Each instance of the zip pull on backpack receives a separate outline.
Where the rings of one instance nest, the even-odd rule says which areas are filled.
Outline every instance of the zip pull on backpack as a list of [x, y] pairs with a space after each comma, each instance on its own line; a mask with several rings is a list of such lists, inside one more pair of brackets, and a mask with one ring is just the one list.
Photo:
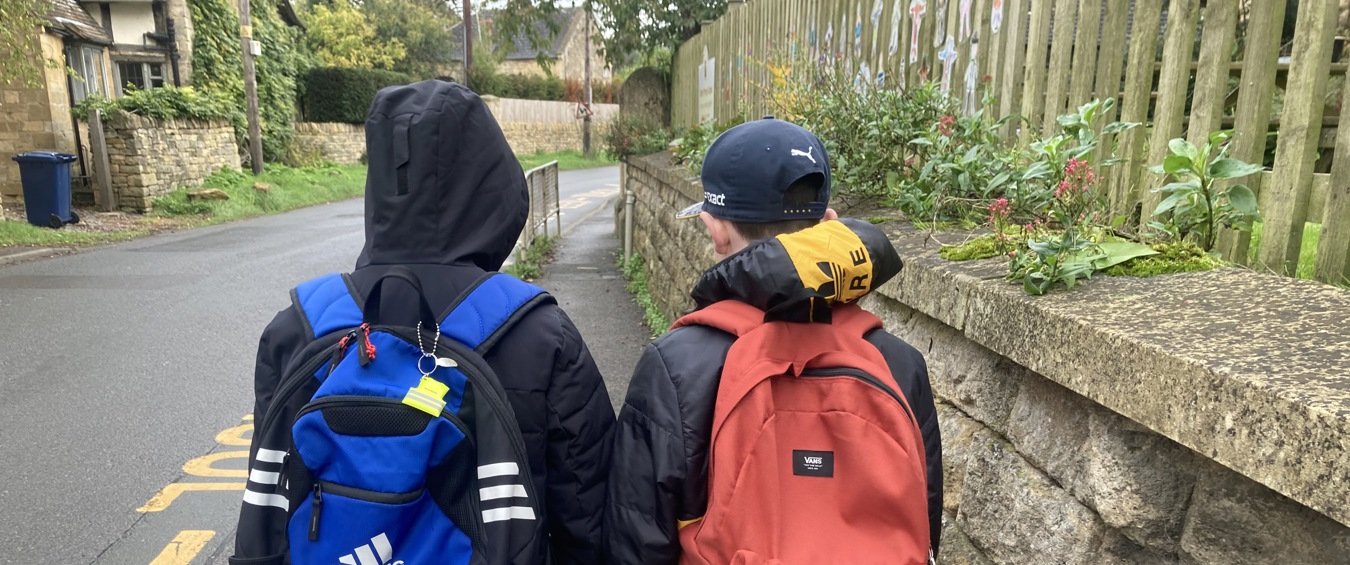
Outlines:
[[[292, 295], [315, 339], [290, 364], [265, 415], [254, 415], [257, 426], [232, 565], [259, 564], [383, 565], [444, 564], [498, 565], [547, 563], [547, 543], [538, 491], [532, 483], [525, 444], [504, 390], [482, 356], [531, 307], [553, 299], [539, 288], [504, 274], [488, 274], [439, 321], [423, 295], [420, 281], [411, 270], [397, 266], [382, 276], [362, 299], [346, 275], [329, 275], [298, 286]], [[379, 310], [382, 285], [395, 278], [415, 289], [419, 302], [419, 328], [381, 324]]]
[[880, 320], [853, 304], [835, 307], [832, 324], [764, 322], [764, 312], [739, 301], [722, 301], [679, 319], [674, 326], [705, 325], [737, 335], [725, 361], [716, 399], [709, 456], [708, 509], [702, 518], [680, 529], [683, 565], [924, 564], [930, 557], [925, 458], [921, 432], [882, 355], [863, 335], [881, 326]]

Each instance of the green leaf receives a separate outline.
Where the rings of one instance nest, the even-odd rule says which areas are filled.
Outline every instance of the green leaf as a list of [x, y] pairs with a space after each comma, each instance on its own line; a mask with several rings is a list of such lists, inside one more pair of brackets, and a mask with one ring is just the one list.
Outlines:
[[1225, 193], [1232, 207], [1246, 215], [1255, 215], [1257, 212], [1257, 200], [1256, 196], [1251, 189], [1244, 185], [1233, 185], [1227, 189]]
[[1102, 133], [1104, 135], [1115, 134], [1132, 129], [1140, 125], [1139, 123], [1131, 122], [1115, 122], [1104, 127]]
[[927, 138], [921, 137], [913, 139], [908, 142], [910, 145], [927, 146], [932, 146], [933, 142]]
[[1045, 294], [1045, 289], [1039, 285], [1034, 283], [1030, 275], [1023, 278], [1023, 286], [1026, 293], [1039, 296]]
[[1214, 145], [1222, 144], [1230, 138], [1232, 137], [1233, 132], [1230, 130], [1220, 130], [1213, 132], [1209, 135], [1208, 140], [1209, 144]]
[[1100, 271], [1136, 258], [1158, 254], [1159, 252], [1146, 245], [1128, 241], [1109, 241], [1097, 245], [1098, 249], [1102, 252], [1101, 256], [1092, 262], [1092, 267]]
[[1208, 174], [1215, 179], [1229, 179], [1243, 177], [1259, 172], [1264, 169], [1261, 165], [1249, 164], [1237, 159], [1228, 158], [1224, 158], [1215, 161], [1209, 165]]
[[1198, 155], [1198, 150], [1194, 145], [1182, 138], [1174, 138], [1169, 143], [1169, 150], [1175, 155], [1180, 155], [1194, 161]]
[[1152, 189], [1152, 192], [1173, 193], [1181, 191], [1195, 191], [1200, 189], [1200, 181], [1197, 179], [1193, 179], [1183, 182], [1170, 183], [1158, 188]]
[[1165, 158], [1162, 168], [1162, 172], [1174, 175], [1182, 171], [1192, 171], [1192, 161], [1184, 156], [1176, 155], [1170, 155]]
[[1167, 213], [1188, 197], [1189, 193], [1181, 192], [1177, 192], [1172, 194], [1161, 202], [1159, 204], [1151, 214], [1153, 218]]

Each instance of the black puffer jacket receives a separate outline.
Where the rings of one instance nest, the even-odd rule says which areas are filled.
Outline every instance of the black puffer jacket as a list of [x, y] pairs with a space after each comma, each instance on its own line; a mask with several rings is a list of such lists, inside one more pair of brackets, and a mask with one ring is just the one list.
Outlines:
[[[528, 195], [523, 174], [499, 127], [480, 98], [463, 87], [444, 82], [431, 81], [382, 91], [376, 98], [366, 125], [369, 168], [365, 201], [366, 244], [351, 277], [362, 294], [391, 266], [406, 265], [420, 277], [432, 309], [441, 313], [487, 271], [496, 271], [509, 255], [528, 215]], [[505, 387], [526, 442], [534, 484], [545, 485], [544, 509], [555, 563], [594, 564], [601, 559], [601, 520], [614, 414], [599, 371], [574, 325], [554, 302], [531, 309], [484, 357]], [[279, 380], [296, 354], [311, 340], [297, 309], [289, 308], [280, 312], [261, 337], [255, 374], [256, 414], [265, 414]], [[407, 285], [393, 284], [382, 287], [382, 315], [389, 323], [415, 325], [418, 304]]]
[[[605, 523], [609, 563], [627, 565], [661, 565], [678, 563], [681, 550], [678, 538], [679, 523], [701, 517], [707, 508], [708, 455], [714, 404], [722, 366], [734, 338], [728, 333], [702, 326], [688, 326], [671, 331], [646, 348], [635, 370], [614, 436], [614, 466], [610, 474]], [[740, 300], [787, 321], [823, 321], [833, 290], [821, 291], [833, 283], [822, 280], [803, 282], [800, 272], [816, 279], [811, 270], [822, 260], [845, 266], [854, 263], [846, 257], [806, 256], [821, 249], [788, 249], [776, 239], [760, 241], [708, 270], [692, 292], [698, 308], [726, 299]], [[931, 543], [935, 555], [941, 530], [942, 488], [941, 443], [937, 417], [924, 358], [917, 350], [884, 330], [874, 330], [865, 338], [881, 352], [920, 424], [925, 444]], [[900, 260], [882, 232], [864, 221], [842, 220], [866, 244], [874, 266], [866, 289], [874, 289], [899, 272]], [[832, 281], [849, 281], [856, 273], [846, 273]]]

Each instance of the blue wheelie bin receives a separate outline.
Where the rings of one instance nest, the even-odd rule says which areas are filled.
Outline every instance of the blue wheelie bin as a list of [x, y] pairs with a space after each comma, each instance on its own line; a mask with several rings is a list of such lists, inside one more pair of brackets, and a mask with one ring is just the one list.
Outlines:
[[57, 229], [68, 223], [79, 223], [79, 218], [71, 209], [71, 187], [70, 164], [77, 159], [75, 155], [44, 151], [36, 151], [17, 155], [12, 159], [19, 164], [27, 218], [30, 223], [37, 226], [45, 226]]

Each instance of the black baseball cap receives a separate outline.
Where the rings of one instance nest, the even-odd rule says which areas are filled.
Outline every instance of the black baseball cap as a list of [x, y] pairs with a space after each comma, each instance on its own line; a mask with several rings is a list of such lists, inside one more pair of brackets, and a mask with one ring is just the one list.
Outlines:
[[[768, 116], [761, 120], [741, 124], [726, 131], [715, 140], [707, 151], [701, 177], [704, 189], [704, 200], [676, 213], [678, 218], [694, 217], [704, 210], [716, 218], [743, 223], [762, 223], [802, 219], [819, 219], [825, 215], [831, 192], [830, 170], [826, 150], [819, 138], [809, 131], [795, 124]], [[801, 180], [818, 182], [816, 199], [808, 204], [789, 207], [784, 202], [784, 195], [791, 186]]]

